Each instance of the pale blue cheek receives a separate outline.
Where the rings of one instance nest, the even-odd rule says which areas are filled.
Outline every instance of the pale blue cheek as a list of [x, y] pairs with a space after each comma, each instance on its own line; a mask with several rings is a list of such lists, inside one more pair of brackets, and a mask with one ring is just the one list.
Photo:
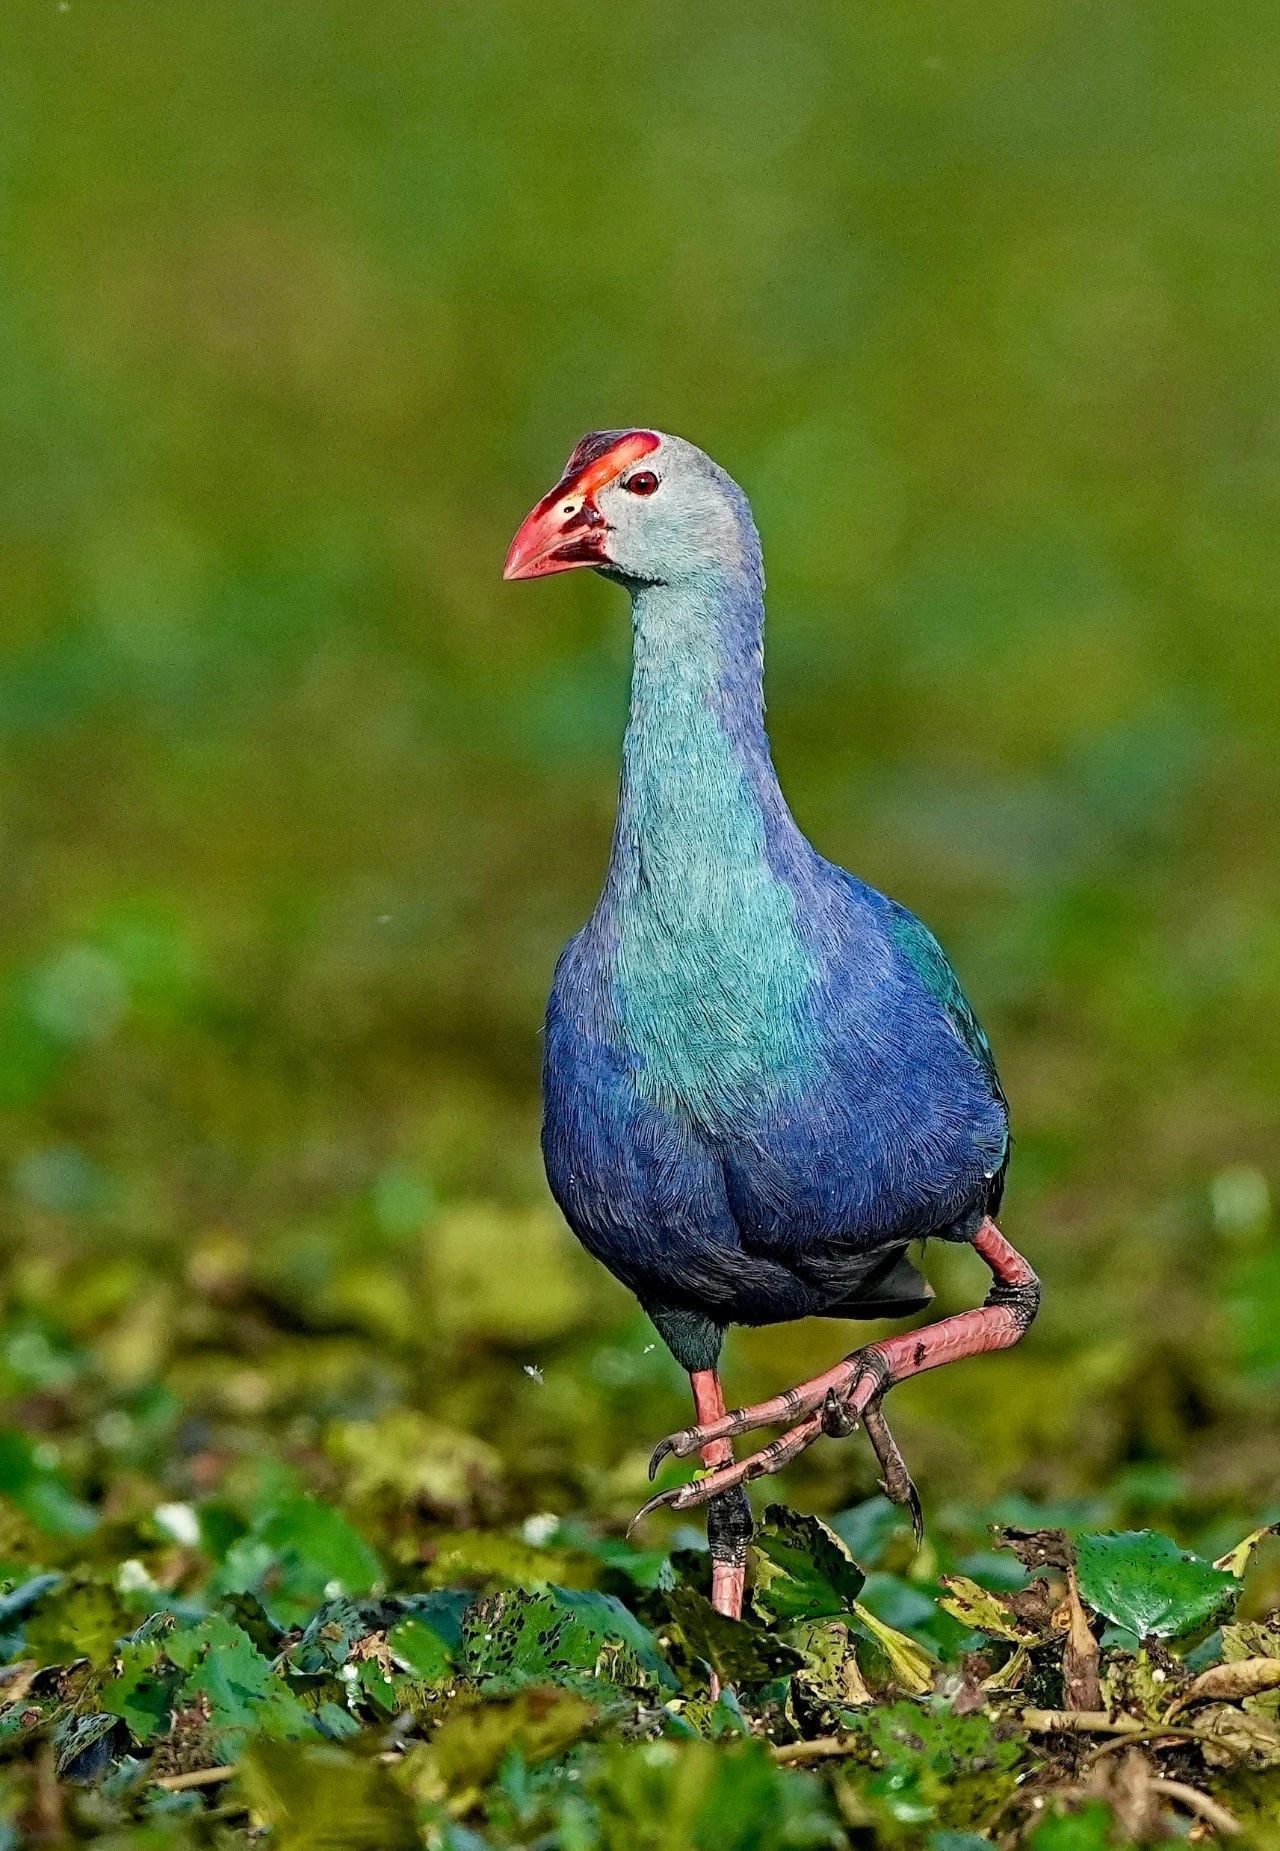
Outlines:
[[709, 1125], [738, 1116], [753, 1103], [776, 1097], [804, 1076], [808, 1056], [808, 1008], [815, 970], [796, 926], [794, 895], [769, 867], [760, 808], [729, 741], [698, 687], [669, 679], [644, 727], [629, 741], [627, 827], [633, 834], [635, 865], [618, 921], [617, 998], [624, 1038], [636, 1058], [637, 1082], [645, 1094], [663, 1107], [688, 1110]]

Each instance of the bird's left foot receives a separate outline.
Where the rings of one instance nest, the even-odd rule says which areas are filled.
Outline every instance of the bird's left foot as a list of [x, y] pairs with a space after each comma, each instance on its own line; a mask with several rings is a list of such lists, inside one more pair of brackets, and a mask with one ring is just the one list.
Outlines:
[[739, 1462], [720, 1466], [695, 1481], [656, 1495], [640, 1510], [632, 1526], [661, 1505], [683, 1512], [757, 1478], [777, 1472], [824, 1434], [844, 1436], [863, 1423], [879, 1460], [888, 1497], [910, 1511], [917, 1538], [922, 1534], [919, 1500], [907, 1469], [879, 1408], [882, 1397], [896, 1383], [941, 1364], [1016, 1344], [1033, 1320], [1039, 1303], [1039, 1285], [1033, 1270], [988, 1218], [973, 1237], [973, 1247], [993, 1273], [993, 1285], [983, 1306], [942, 1320], [936, 1325], [883, 1340], [853, 1354], [822, 1375], [773, 1399], [720, 1416], [667, 1437], [655, 1450], [650, 1463], [651, 1479], [667, 1456], [682, 1458], [748, 1431], [794, 1421], [777, 1440]]

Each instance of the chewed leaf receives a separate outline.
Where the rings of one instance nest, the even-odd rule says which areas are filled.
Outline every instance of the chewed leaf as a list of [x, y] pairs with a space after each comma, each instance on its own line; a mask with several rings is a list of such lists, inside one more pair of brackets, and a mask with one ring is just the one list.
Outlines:
[[657, 1649], [653, 1635], [615, 1597], [587, 1591], [550, 1587], [541, 1590], [500, 1592], [476, 1604], [466, 1615], [463, 1644], [466, 1670], [475, 1679], [497, 1679], [509, 1685], [579, 1683], [588, 1679], [605, 1679], [624, 1688], [642, 1688], [674, 1680]]
[[709, 1664], [724, 1681], [737, 1685], [761, 1684], [776, 1676], [800, 1669], [805, 1662], [802, 1654], [767, 1631], [716, 1612], [708, 1600], [691, 1588], [679, 1587], [667, 1595], [671, 1610], [690, 1649]]
[[1272, 1537], [1280, 1536], [1280, 1523], [1271, 1523], [1253, 1531], [1231, 1550], [1215, 1560], [1214, 1566], [1231, 1574], [1240, 1580], [1245, 1575], [1255, 1551], [1261, 1543]]
[[1022, 1624], [1007, 1603], [998, 1595], [984, 1588], [968, 1577], [961, 1575], [941, 1576], [941, 1584], [947, 1591], [939, 1600], [941, 1607], [968, 1628], [993, 1637], [1020, 1644], [1035, 1637], [1035, 1633]]
[[1082, 1536], [1077, 1545], [1078, 1583], [1081, 1597], [1089, 1607], [1140, 1639], [1151, 1636], [1170, 1638], [1182, 1637], [1209, 1623], [1236, 1600], [1240, 1585], [1233, 1574], [1177, 1546], [1169, 1537], [1150, 1531]]
[[767, 1508], [755, 1536], [756, 1570], [753, 1603], [762, 1617], [779, 1624], [839, 1616], [850, 1611], [867, 1579], [841, 1538], [822, 1521], [775, 1505]]

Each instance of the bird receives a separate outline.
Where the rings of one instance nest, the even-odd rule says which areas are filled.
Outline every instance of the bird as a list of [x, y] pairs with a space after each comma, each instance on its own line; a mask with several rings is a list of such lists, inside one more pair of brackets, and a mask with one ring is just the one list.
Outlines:
[[[763, 687], [764, 576], [761, 543], [746, 494], [705, 452], [681, 437], [641, 427], [590, 432], [574, 446], [560, 478], [517, 529], [503, 577], [522, 581], [589, 567], [629, 593], [633, 633], [631, 684], [615, 830], [599, 903], [557, 963], [543, 1034], [543, 1151], [549, 1187], [575, 1236], [635, 1295], [690, 1382], [695, 1422], [658, 1443], [649, 1478], [667, 1458], [701, 1457], [701, 1475], [652, 1497], [636, 1515], [706, 1506], [713, 1607], [741, 1620], [752, 1519], [743, 1486], [781, 1469], [818, 1438], [864, 1430], [878, 1458], [884, 1488], [922, 1534], [921, 1500], [882, 1412], [887, 1391], [922, 1370], [1018, 1343], [1040, 1307], [1037, 1274], [996, 1225], [1010, 1156], [1009, 1110], [991, 1046], [938, 940], [910, 911], [820, 855], [797, 826], [779, 783], [765, 726]], [[727, 1411], [719, 1366], [727, 1329], [807, 1318], [906, 1319], [933, 1297], [908, 1248], [929, 1238], [971, 1245], [993, 1275], [983, 1305], [866, 1345], [782, 1395]], [[782, 1431], [766, 1445], [735, 1460], [734, 1439], [772, 1427]]]

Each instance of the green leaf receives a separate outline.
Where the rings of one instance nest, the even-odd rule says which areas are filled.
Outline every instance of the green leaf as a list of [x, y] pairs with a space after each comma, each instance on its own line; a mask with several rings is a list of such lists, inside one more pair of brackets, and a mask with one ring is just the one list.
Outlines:
[[810, 1705], [842, 1707], [866, 1701], [867, 1691], [859, 1671], [847, 1624], [840, 1620], [796, 1622], [788, 1630], [788, 1643], [804, 1655], [804, 1667], [795, 1674], [796, 1687]]
[[610, 1745], [593, 1763], [584, 1780], [586, 1796], [599, 1815], [598, 1829], [577, 1834], [575, 1845], [607, 1846], [613, 1851], [812, 1851], [848, 1843], [847, 1835], [836, 1821], [825, 1788], [811, 1777], [777, 1767], [764, 1741], [736, 1739], [727, 1742], [693, 1739]]
[[355, 1600], [343, 1598], [326, 1602], [312, 1618], [299, 1638], [288, 1649], [286, 1657], [289, 1670], [306, 1676], [338, 1672], [346, 1665], [356, 1645], [373, 1633], [383, 1632], [401, 1616], [401, 1603], [393, 1600]]
[[526, 1763], [533, 1764], [564, 1752], [596, 1725], [601, 1708], [580, 1691], [538, 1687], [523, 1690], [508, 1699], [495, 1699], [468, 1705], [455, 1705], [431, 1739], [432, 1760], [448, 1791], [462, 1794], [483, 1786], [496, 1772], [512, 1747], [518, 1747]]
[[[460, 1584], [486, 1588], [513, 1587], [536, 1588], [576, 1581], [574, 1556], [540, 1548], [501, 1534], [466, 1531], [442, 1537], [425, 1579], [437, 1590]], [[599, 1574], [593, 1562], [583, 1561], [582, 1581], [594, 1581]]]
[[199, 1702], [206, 1706], [210, 1724], [222, 1752], [233, 1752], [238, 1739], [253, 1733], [291, 1739], [313, 1733], [312, 1717], [241, 1628], [219, 1615], [212, 1615], [193, 1626], [177, 1630], [164, 1641], [164, 1654], [185, 1676], [176, 1696], [179, 1707]]
[[118, 1638], [127, 1633], [132, 1622], [111, 1580], [85, 1569], [68, 1575], [59, 1589], [41, 1602], [27, 1623], [25, 1653], [42, 1665], [66, 1664], [84, 1656], [98, 1662], [106, 1658]]
[[37, 1444], [27, 1434], [11, 1429], [0, 1429], [0, 1493], [42, 1530], [51, 1535], [74, 1537], [86, 1535], [96, 1527], [97, 1517], [91, 1508], [75, 1496], [45, 1446]]
[[393, 1656], [411, 1676], [427, 1686], [441, 1686], [448, 1682], [452, 1673], [453, 1655], [440, 1635], [420, 1619], [410, 1615], [387, 1633], [387, 1644]]
[[92, 1780], [102, 1773], [112, 1758], [113, 1738], [119, 1730], [119, 1719], [111, 1713], [88, 1712], [83, 1714], [64, 1716], [55, 1729], [56, 1769], [59, 1778], [76, 1782]]
[[253, 1594], [237, 1593], [226, 1596], [222, 1603], [225, 1615], [244, 1631], [264, 1657], [275, 1658], [282, 1638], [281, 1629], [273, 1623], [259, 1600]]
[[313, 1851], [322, 1845], [332, 1851], [416, 1851], [422, 1842], [417, 1830], [412, 1801], [377, 1760], [346, 1746], [258, 1741], [245, 1752], [239, 1780], [252, 1811], [269, 1830], [272, 1851]]
[[476, 1436], [429, 1419], [417, 1410], [396, 1407], [374, 1421], [351, 1422], [334, 1428], [327, 1438], [327, 1448], [342, 1468], [346, 1498], [358, 1506], [391, 1513], [404, 1510], [431, 1511], [458, 1526], [474, 1518], [477, 1506], [493, 1505], [501, 1475], [501, 1460], [493, 1447]]
[[753, 1539], [756, 1565], [752, 1603], [764, 1619], [783, 1625], [793, 1621], [832, 1618], [847, 1614], [862, 1591], [866, 1577], [839, 1536], [816, 1517], [799, 1515], [777, 1504], [767, 1508]]
[[902, 1508], [881, 1495], [876, 1495], [831, 1517], [831, 1527], [847, 1547], [856, 1562], [866, 1569], [877, 1568], [883, 1564], [896, 1537], [909, 1535], [910, 1523]]
[[381, 1560], [355, 1528], [336, 1510], [314, 1498], [298, 1495], [286, 1497], [229, 1548], [214, 1586], [221, 1593], [252, 1593], [260, 1600], [272, 1622], [283, 1628], [304, 1624], [325, 1599], [369, 1593], [383, 1577]]
[[1171, 1539], [1154, 1531], [1082, 1536], [1076, 1547], [1078, 1584], [1082, 1600], [1095, 1611], [1137, 1637], [1179, 1638], [1206, 1625], [1234, 1602], [1240, 1586], [1232, 1574], [1179, 1547]]
[[1110, 1807], [1100, 1801], [1090, 1800], [1076, 1810], [1043, 1820], [1025, 1842], [1027, 1851], [1112, 1851], [1117, 1841], [1112, 1833], [1113, 1817]]
[[126, 1643], [120, 1652], [120, 1670], [103, 1684], [98, 1699], [103, 1709], [123, 1719], [135, 1741], [143, 1746], [168, 1729], [181, 1679], [180, 1672], [164, 1658], [162, 1643], [158, 1638]]
[[28, 1613], [51, 1592], [61, 1584], [63, 1579], [61, 1573], [37, 1573], [24, 1580], [0, 1598], [0, 1629], [11, 1627]]
[[863, 1744], [859, 1756], [877, 1771], [864, 1790], [877, 1812], [902, 1824], [921, 1824], [933, 1819], [962, 1826], [992, 1814], [1013, 1790], [1021, 1751], [1019, 1738], [1001, 1733], [996, 1723], [982, 1711], [960, 1716], [939, 1703], [902, 1701], [858, 1710], [850, 1719], [854, 1740]]
[[672, 1674], [662, 1659], [652, 1634], [614, 1597], [586, 1591], [550, 1587], [543, 1590], [498, 1592], [470, 1609], [464, 1623], [464, 1656], [469, 1673], [477, 1679], [492, 1678], [517, 1683], [558, 1683], [603, 1678], [624, 1687], [644, 1687], [660, 1681], [674, 1686]]
[[734, 1620], [715, 1611], [707, 1599], [689, 1587], [678, 1587], [667, 1596], [674, 1617], [690, 1649], [710, 1665], [724, 1682], [736, 1685], [756, 1685], [800, 1669], [805, 1663], [803, 1654], [769, 1632], [746, 1621]]

